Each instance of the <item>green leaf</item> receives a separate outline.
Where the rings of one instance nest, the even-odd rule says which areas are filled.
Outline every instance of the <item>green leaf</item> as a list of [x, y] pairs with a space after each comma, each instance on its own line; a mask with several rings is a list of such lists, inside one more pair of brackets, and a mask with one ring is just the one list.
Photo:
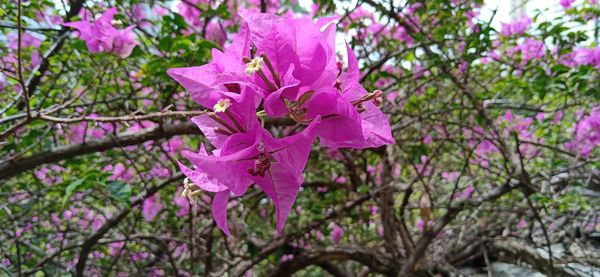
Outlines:
[[169, 51], [171, 48], [173, 44], [173, 39], [170, 37], [165, 37], [161, 39], [160, 39], [158, 47], [161, 50], [165, 51]]
[[79, 50], [82, 51], [86, 51], [87, 47], [84, 41], [80, 40], [76, 40], [72, 45], [73, 49]]
[[129, 204], [129, 200], [131, 196], [132, 192], [131, 187], [130, 185], [124, 182], [120, 181], [109, 181], [106, 185], [106, 186], [108, 190], [114, 198], [126, 204]]
[[172, 47], [171, 45], [170, 50], [171, 52], [175, 52], [182, 49], [188, 51], [195, 50], [194, 47], [194, 42], [187, 38], [180, 38], [172, 43]]
[[77, 191], [89, 187], [89, 183], [85, 182], [87, 178], [88, 177], [84, 177], [86, 178], [78, 179], [68, 185], [65, 191], [65, 194], [63, 198], [62, 204], [65, 205], [70, 196], [71, 196]]
[[178, 26], [176, 27], [179, 27], [179, 29], [184, 29], [188, 26], [187, 25], [184, 18], [180, 15], [179, 14], [175, 14], [173, 20], [174, 24]]
[[135, 46], [135, 47], [132, 52], [132, 53], [129, 57], [129, 58], [142, 57], [144, 53], [142, 49], [138, 46]]
[[571, 69], [570, 68], [564, 65], [560, 64], [555, 64], [557, 65], [552, 66], [552, 72], [559, 74], [562, 74], [567, 72]]

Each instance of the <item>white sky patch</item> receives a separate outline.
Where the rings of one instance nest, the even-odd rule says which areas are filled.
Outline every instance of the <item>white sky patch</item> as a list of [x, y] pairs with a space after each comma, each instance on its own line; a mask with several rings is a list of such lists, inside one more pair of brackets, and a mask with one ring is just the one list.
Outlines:
[[481, 10], [481, 13], [478, 18], [486, 22], [491, 17], [494, 9], [497, 9], [496, 14], [492, 23], [492, 26], [498, 29], [501, 27], [501, 22], [506, 23], [512, 21], [512, 20], [521, 18], [523, 14], [522, 12], [531, 17], [535, 16], [537, 10], [542, 11], [542, 14], [547, 21], [554, 18], [562, 12], [562, 8], [559, 4], [559, 0], [531, 0], [525, 1], [526, 3], [520, 10], [517, 8], [511, 7], [511, 1], [507, 0], [486, 0], [484, 5]]

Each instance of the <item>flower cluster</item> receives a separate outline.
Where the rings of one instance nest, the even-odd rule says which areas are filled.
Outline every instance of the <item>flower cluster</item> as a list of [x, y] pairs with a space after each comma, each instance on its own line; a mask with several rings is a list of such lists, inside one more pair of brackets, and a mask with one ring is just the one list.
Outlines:
[[120, 30], [114, 27], [112, 22], [115, 14], [117, 14], [117, 8], [114, 7], [104, 12], [93, 24], [89, 19], [92, 16], [85, 10], [82, 11], [82, 20], [80, 21], [64, 23], [63, 25], [77, 29], [79, 33], [79, 37], [86, 42], [86, 44], [90, 52], [95, 53], [105, 52], [112, 53], [119, 57], [124, 58], [128, 57], [132, 52], [137, 43], [132, 30], [135, 26], [130, 26], [124, 29]]
[[523, 16], [523, 17], [517, 20], [507, 23], [501, 23], [501, 29], [500, 33], [501, 35], [506, 37], [516, 35], [520, 35], [524, 34], [531, 25], [532, 24], [532, 20], [531, 18], [527, 16]]
[[[41, 58], [39, 50], [42, 44], [43, 39], [34, 36], [27, 32], [21, 32], [21, 44], [20, 46], [21, 50], [29, 51], [29, 59], [28, 63], [23, 64], [24, 70], [29, 71], [39, 65]], [[18, 41], [18, 35], [16, 31], [13, 31], [6, 36], [6, 39], [8, 48], [5, 54], [0, 57], [0, 68], [2, 68], [6, 71], [12, 71], [16, 73], [18, 61], [18, 57], [17, 53], [19, 48]], [[5, 74], [0, 73], [0, 90], [6, 89], [9, 85]], [[21, 89], [20, 83], [11, 88], [16, 91], [20, 91]], [[22, 57], [22, 62], [26, 61], [26, 59]]]
[[[182, 171], [192, 182], [187, 182], [183, 194], [191, 198], [197, 196], [200, 190], [215, 192], [212, 205], [212, 213], [219, 228], [229, 235], [226, 216], [229, 195], [242, 196], [251, 185], [256, 184], [273, 201], [276, 209], [277, 230], [281, 232], [303, 181], [302, 173], [307, 162], [314, 139], [318, 136], [322, 145], [329, 148], [350, 148], [361, 149], [394, 143], [388, 119], [378, 108], [382, 101], [382, 91], [368, 93], [359, 83], [360, 74], [357, 60], [351, 49], [347, 46], [347, 69], [337, 58], [335, 47], [335, 25], [332, 18], [325, 18], [315, 21], [305, 18], [286, 18], [265, 14], [243, 15], [243, 23], [239, 33], [224, 52], [214, 49], [212, 53], [214, 59], [209, 64], [197, 67], [168, 69], [168, 74], [182, 85], [196, 102], [211, 112], [192, 118], [215, 149], [209, 154], [203, 145], [198, 153], [184, 152], [184, 156], [194, 165], [193, 169], [180, 165]], [[260, 124], [269, 118], [286, 118], [305, 127], [302, 131], [284, 134], [279, 138], [274, 136]]]
[[571, 5], [576, 1], [574, 0], [560, 0], [560, 2], [559, 2], [562, 7], [566, 9], [571, 8]]
[[589, 156], [594, 149], [600, 144], [600, 107], [595, 107], [590, 111], [589, 115], [579, 116], [580, 120], [574, 125], [573, 132], [574, 134], [573, 139], [566, 144], [566, 148], [585, 157]]
[[570, 67], [585, 66], [593, 66], [597, 69], [600, 69], [600, 47], [589, 48], [583, 47], [578, 47], [573, 49], [573, 51], [559, 57], [559, 62], [565, 65]]

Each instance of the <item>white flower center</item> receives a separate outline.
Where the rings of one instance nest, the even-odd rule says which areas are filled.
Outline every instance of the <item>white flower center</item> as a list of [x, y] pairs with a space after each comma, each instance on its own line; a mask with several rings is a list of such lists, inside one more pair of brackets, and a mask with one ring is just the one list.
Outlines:
[[225, 99], [220, 99], [213, 107], [214, 112], [224, 112], [228, 109], [227, 108], [231, 106], [231, 102], [230, 99], [224, 98]]
[[262, 69], [261, 65], [263, 61], [263, 58], [261, 57], [256, 57], [247, 63], [246, 72], [247, 74], [251, 75], [258, 71]]

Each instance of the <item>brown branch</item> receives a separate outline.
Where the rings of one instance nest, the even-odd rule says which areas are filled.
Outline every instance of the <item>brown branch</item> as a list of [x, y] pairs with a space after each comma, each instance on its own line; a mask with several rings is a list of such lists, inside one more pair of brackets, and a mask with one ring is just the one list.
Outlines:
[[260, 0], [260, 9], [261, 13], [266, 13], [267, 11], [267, 0]]
[[59, 161], [86, 154], [105, 151], [117, 147], [121, 147], [139, 144], [151, 140], [157, 140], [167, 138], [178, 135], [191, 134], [199, 134], [200, 132], [194, 124], [190, 123], [180, 123], [178, 124], [167, 124], [143, 131], [131, 133], [124, 133], [98, 140], [92, 140], [82, 143], [64, 146], [47, 151], [33, 154], [29, 156], [7, 161], [0, 165], [0, 179], [6, 179], [15, 176], [24, 171], [30, 170], [40, 165]]
[[[398, 230], [398, 221], [395, 216], [394, 200], [394, 190], [391, 185], [392, 177], [392, 168], [395, 161], [393, 160], [394, 148], [394, 144], [386, 147], [385, 155], [382, 157], [384, 170], [381, 178], [385, 178], [383, 188], [379, 198], [379, 202], [381, 218], [381, 222], [383, 227], [383, 237], [385, 241], [384, 245], [387, 252], [395, 258], [399, 258], [401, 257]], [[411, 247], [405, 243], [404, 247], [407, 253], [410, 253]]]
[[[131, 132], [122, 133], [99, 140], [90, 140], [82, 143], [58, 147], [54, 149], [7, 161], [0, 165], [0, 180], [13, 177], [24, 171], [30, 170], [40, 165], [60, 161], [78, 156], [98, 152], [102, 152], [114, 148], [140, 144], [147, 141], [164, 139], [179, 135], [201, 134], [200, 130], [190, 121], [185, 123], [177, 123], [165, 124], [138, 132], [131, 133]], [[266, 122], [266, 126], [284, 126], [293, 125], [293, 121], [288, 118], [275, 118]]]
[[413, 253], [409, 257], [405, 264], [403, 266], [398, 276], [411, 276], [414, 272], [415, 265], [424, 255], [429, 245], [448, 223], [454, 219], [459, 212], [467, 208], [472, 208], [480, 206], [482, 203], [496, 200], [505, 194], [522, 184], [512, 185], [510, 183], [511, 179], [507, 179], [509, 180], [501, 186], [482, 196], [476, 199], [466, 199], [456, 202], [448, 208], [448, 211], [441, 218], [437, 220], [433, 228], [426, 230], [422, 238], [416, 246]]
[[[56, 54], [61, 48], [65, 40], [68, 36], [70, 32], [70, 28], [63, 27], [58, 34], [56, 42], [54, 43], [42, 57], [41, 62], [32, 70], [31, 77], [27, 80], [26, 85], [27, 90], [29, 94], [33, 94], [39, 85], [42, 78], [49, 67], [49, 62], [50, 58]], [[69, 10], [65, 17], [65, 22], [69, 22], [71, 18], [78, 14], [82, 7], [85, 0], [73, 0], [75, 1], [70, 1], [71, 5]]]
[[386, 254], [380, 253], [376, 250], [359, 246], [345, 245], [336, 245], [327, 247], [320, 249], [315, 249], [311, 250], [303, 249], [302, 253], [296, 256], [290, 261], [282, 263], [267, 276], [292, 276], [292, 274], [311, 265], [317, 265], [324, 262], [328, 262], [336, 260], [345, 261], [350, 260], [355, 261], [369, 267], [370, 270], [387, 276], [395, 276], [398, 269], [401, 264], [396, 260]]
[[507, 238], [503, 238], [502, 240], [495, 240], [487, 246], [494, 251], [501, 251], [509, 254], [516, 259], [521, 260], [542, 272], [552, 272], [559, 276], [578, 276], [577, 273], [564, 267], [558, 266], [554, 266], [554, 264], [559, 264], [554, 261], [550, 261], [548, 258], [544, 257], [538, 252], [537, 248], [532, 246], [525, 242], [520, 240]]
[[111, 229], [117, 225], [131, 212], [132, 208], [137, 206], [144, 202], [144, 201], [169, 184], [181, 179], [183, 177], [180, 172], [169, 179], [158, 185], [151, 187], [142, 195], [133, 200], [130, 205], [111, 218], [106, 221], [99, 229], [83, 242], [77, 263], [75, 269], [74, 275], [79, 277], [84, 276], [84, 271], [89, 254], [96, 243]]
[[132, 115], [107, 117], [105, 116], [101, 117], [83, 116], [71, 118], [63, 118], [51, 116], [43, 114], [39, 116], [41, 119], [53, 122], [60, 123], [66, 123], [89, 122], [115, 122], [132, 121], [136, 121], [154, 119], [160, 118], [181, 116], [183, 117], [200, 115], [206, 113], [205, 111], [170, 111], [168, 112], [163, 112], [151, 113], [143, 115]]
[[348, 277], [352, 276], [334, 264], [328, 261], [323, 261], [315, 264], [335, 277]]
[[26, 85], [23, 76], [22, 63], [22, 58], [21, 54], [22, 48], [21, 43], [22, 45], [21, 10], [21, 0], [19, 0], [17, 4], [18, 5], [17, 10], [18, 15], [17, 16], [17, 70], [18, 80], [20, 85], [23, 92], [23, 97], [25, 104], [27, 116], [29, 120], [31, 117], [31, 110], [28, 89]]
[[312, 230], [317, 229], [325, 223], [341, 215], [344, 211], [348, 211], [379, 195], [382, 187], [378, 187], [371, 192], [371, 193], [349, 202], [345, 203], [342, 206], [335, 209], [320, 220], [316, 220], [295, 232], [284, 235], [266, 244], [262, 244], [259, 248], [263, 250], [257, 254], [255, 258], [248, 262], [239, 266], [241, 268], [231, 275], [240, 277], [242, 276], [255, 265], [261, 261], [269, 257], [270, 255], [295, 238], [301, 237]]
[[[56, 41], [43, 56], [39, 64], [33, 69], [29, 79], [25, 82], [23, 82], [23, 76], [19, 75], [19, 82], [22, 87], [21, 93], [26, 106], [26, 114], [27, 116], [24, 120], [20, 121], [0, 134], [0, 139], [4, 138], [9, 134], [28, 123], [32, 118], [32, 113], [29, 104], [29, 97], [33, 95], [46, 71], [48, 70], [50, 58], [59, 51], [70, 32], [69, 28], [63, 27], [59, 33], [58, 33]], [[69, 11], [65, 17], [65, 22], [69, 22], [72, 17], [79, 13], [85, 0], [74, 0]], [[18, 100], [8, 105], [4, 110], [8, 110], [14, 103], [19, 103]], [[19, 13], [18, 27], [20, 31], [20, 15]], [[19, 49], [21, 43], [19, 41]], [[20, 64], [20, 58], [18, 58], [19, 62]]]

